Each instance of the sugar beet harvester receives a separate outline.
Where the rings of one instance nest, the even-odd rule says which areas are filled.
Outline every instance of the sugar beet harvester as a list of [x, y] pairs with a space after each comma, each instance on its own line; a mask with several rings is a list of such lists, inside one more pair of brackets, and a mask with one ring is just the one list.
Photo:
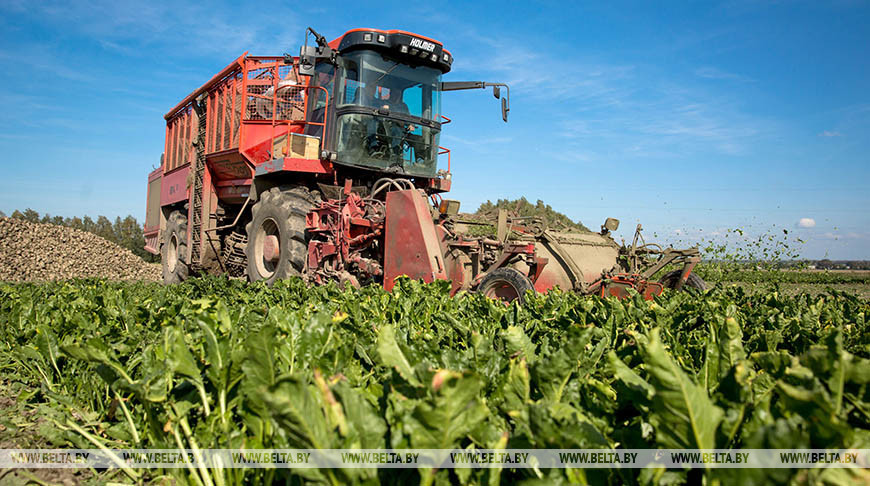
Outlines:
[[[600, 233], [554, 231], [534, 222], [512, 220], [499, 213], [497, 236], [473, 237], [463, 230], [469, 225], [457, 218], [458, 202], [441, 198], [451, 187], [450, 151], [438, 144], [441, 128], [451, 120], [441, 114], [441, 95], [446, 91], [492, 87], [507, 122], [510, 89], [502, 83], [441, 81], [454, 59], [436, 40], [398, 30], [355, 29], [330, 42], [309, 28], [299, 56], [265, 57], [242, 55], [166, 114], [166, 141], [161, 166], [149, 175], [145, 229], [146, 250], [162, 256], [164, 282], [173, 284], [197, 273], [223, 273], [269, 283], [296, 275], [315, 285], [333, 281], [357, 284], [378, 283], [391, 290], [396, 277], [403, 275], [429, 282], [439, 278], [452, 281], [452, 291], [473, 290], [508, 300], [522, 297], [526, 290], [544, 291], [555, 286], [590, 293], [624, 296], [630, 287], [648, 296], [661, 293], [663, 286], [703, 288], [703, 282], [690, 272], [699, 259], [697, 250], [663, 250], [653, 245], [638, 245], [639, 230], [630, 248], [616, 244], [609, 234], [619, 222], [609, 219]], [[668, 264], [684, 265], [658, 282], [650, 279]], [[438, 169], [439, 155], [447, 168]]]

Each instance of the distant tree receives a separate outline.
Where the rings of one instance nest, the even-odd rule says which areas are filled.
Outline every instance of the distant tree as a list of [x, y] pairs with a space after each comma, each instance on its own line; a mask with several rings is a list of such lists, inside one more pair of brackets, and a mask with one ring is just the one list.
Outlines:
[[96, 225], [90, 217], [86, 215], [82, 220], [80, 229], [84, 231], [95, 233], [96, 231]]
[[549, 205], [545, 204], [542, 200], [537, 200], [535, 204], [530, 203], [524, 196], [515, 200], [499, 199], [495, 204], [488, 200], [479, 207], [475, 215], [482, 216], [486, 216], [489, 220], [496, 214], [499, 209], [503, 209], [507, 211], [512, 215], [518, 217], [533, 217], [542, 219], [551, 227], [564, 227], [589, 231], [588, 228], [579, 221], [575, 222], [565, 215], [555, 210]]
[[68, 217], [64, 219], [64, 226], [80, 230], [83, 230], [81, 218], [75, 217]]
[[13, 214], [13, 217], [27, 221], [36, 223], [40, 222], [39, 213], [34, 210], [28, 207], [23, 213], [16, 210]]
[[0, 212], [0, 217], [4, 217], [5, 219], [6, 215], [1, 209]]
[[133, 216], [129, 215], [119, 222], [118, 226], [119, 230], [118, 233], [119, 243], [122, 247], [130, 249], [133, 253], [148, 261], [154, 261], [157, 259], [152, 255], [144, 250], [144, 235], [143, 228]]
[[93, 232], [99, 236], [110, 241], [114, 241], [114, 233], [113, 229], [112, 224], [109, 219], [104, 216], [99, 216], [96, 222]]

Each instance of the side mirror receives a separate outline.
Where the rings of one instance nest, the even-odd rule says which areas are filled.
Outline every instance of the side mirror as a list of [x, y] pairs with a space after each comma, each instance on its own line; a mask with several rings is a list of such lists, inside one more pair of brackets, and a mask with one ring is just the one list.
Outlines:
[[620, 223], [618, 219], [614, 218], [607, 218], [603, 226], [609, 231], [616, 231], [618, 228]]
[[497, 99], [501, 98], [500, 97], [500, 87], [498, 86], [493, 86], [493, 96]]
[[298, 74], [302, 76], [313, 76], [315, 73], [316, 46], [303, 46], [300, 50], [300, 57]]
[[507, 98], [503, 98], [501, 99], [501, 103], [502, 117], [504, 122], [508, 122], [508, 113], [510, 109], [508, 105], [508, 103]]

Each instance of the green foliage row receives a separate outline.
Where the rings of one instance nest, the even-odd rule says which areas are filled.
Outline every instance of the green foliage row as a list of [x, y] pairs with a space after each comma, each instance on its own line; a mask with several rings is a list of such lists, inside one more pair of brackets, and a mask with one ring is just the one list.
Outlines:
[[[16, 210], [9, 217], [36, 223], [51, 224], [73, 228], [95, 234], [122, 247], [149, 262], [154, 262], [160, 259], [144, 250], [144, 237], [143, 228], [133, 216], [129, 215], [125, 218], [116, 217], [114, 223], [104, 216], [100, 216], [95, 220], [88, 216], [83, 216], [85, 218], [53, 216], [46, 214], [40, 217], [39, 213], [33, 209], [27, 208], [24, 212]], [[0, 213], [0, 217], [6, 216]]]
[[[718, 448], [870, 448], [870, 333], [866, 322], [870, 303], [846, 294], [788, 297], [775, 293], [747, 294], [738, 288], [717, 289], [700, 297], [670, 292], [654, 301], [602, 299], [558, 292], [530, 296], [525, 306], [505, 305], [476, 294], [450, 297], [447, 282], [425, 285], [404, 279], [390, 294], [379, 288], [306, 287], [300, 280], [281, 281], [272, 287], [208, 277], [173, 286], [89, 280], [43, 284], [0, 284], [0, 365], [5, 375], [32, 390], [18, 398], [36, 408], [45, 422], [39, 433], [57, 447], [226, 448]], [[320, 484], [677, 484], [704, 479], [707, 484], [780, 484], [802, 482], [853, 484], [870, 480], [865, 470], [716, 469], [702, 470], [492, 469], [440, 470], [292, 470], [124, 470], [132, 481], [147, 482], [167, 473], [181, 484], [211, 485], [310, 482]]]
[[716, 264], [706, 263], [697, 268], [697, 273], [708, 281], [735, 282], [743, 282], [763, 284], [780, 283], [809, 284], [821, 285], [830, 284], [870, 284], [870, 274], [845, 271], [812, 271], [790, 270], [754, 270], [734, 268], [717, 268]]

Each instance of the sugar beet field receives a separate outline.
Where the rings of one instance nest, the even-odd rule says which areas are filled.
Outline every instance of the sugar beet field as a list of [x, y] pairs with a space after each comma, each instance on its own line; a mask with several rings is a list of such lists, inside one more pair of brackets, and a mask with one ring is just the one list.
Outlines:
[[[473, 294], [450, 298], [447, 284], [422, 285], [405, 279], [391, 294], [377, 288], [306, 287], [300, 280], [281, 281], [272, 287], [219, 278], [194, 279], [178, 285], [78, 280], [43, 283], [0, 284], [2, 395], [0, 402], [0, 442], [3, 448], [162, 449], [186, 448], [381, 449], [870, 449], [870, 342], [866, 274], [850, 274], [843, 280], [784, 273], [762, 286], [756, 273], [723, 275], [728, 281], [701, 295], [668, 292], [652, 301], [603, 299], [559, 292], [530, 296], [525, 305], [507, 305]], [[94, 483], [223, 485], [240, 484], [868, 484], [870, 476], [865, 469], [500, 469], [131, 469], [5, 470], [1, 483]]]

